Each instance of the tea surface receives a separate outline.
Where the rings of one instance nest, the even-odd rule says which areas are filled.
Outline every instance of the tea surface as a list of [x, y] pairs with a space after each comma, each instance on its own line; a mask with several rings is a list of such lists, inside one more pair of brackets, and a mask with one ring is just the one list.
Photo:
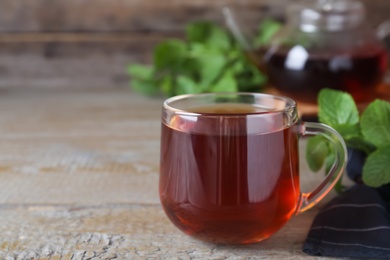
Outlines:
[[221, 115], [238, 114], [249, 114], [265, 112], [269, 112], [270, 110], [263, 107], [249, 104], [231, 103], [217, 103], [219, 104], [214, 104], [205, 106], [193, 107], [187, 110], [190, 112], [206, 114], [217, 114]]

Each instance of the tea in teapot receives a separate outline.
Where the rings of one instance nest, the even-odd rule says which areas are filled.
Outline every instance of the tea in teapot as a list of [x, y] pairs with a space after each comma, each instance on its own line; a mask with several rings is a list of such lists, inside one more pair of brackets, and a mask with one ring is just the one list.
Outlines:
[[313, 3], [291, 4], [287, 9], [287, 23], [273, 38], [267, 46], [251, 44], [251, 39], [244, 37], [237, 21], [230, 9], [224, 11], [228, 26], [235, 37], [258, 67], [268, 75], [269, 83], [283, 94], [304, 102], [316, 103], [318, 92], [323, 88], [330, 88], [349, 92], [354, 98], [357, 103], [364, 103], [369, 101], [384, 77], [388, 64], [388, 53], [385, 46], [365, 22], [365, 7], [361, 2], [354, 0], [320, 0]]

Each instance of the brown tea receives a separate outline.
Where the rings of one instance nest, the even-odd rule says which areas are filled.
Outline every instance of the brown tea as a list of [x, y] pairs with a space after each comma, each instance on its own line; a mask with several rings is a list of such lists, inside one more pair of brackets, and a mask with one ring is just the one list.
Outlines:
[[[238, 114], [265, 114], [264, 109], [251, 105], [233, 104], [217, 104], [204, 107], [194, 108], [190, 111], [210, 116], [199, 117], [195, 120], [184, 116], [176, 115], [171, 119], [169, 124], [162, 123], [161, 150], [160, 196], [163, 207], [170, 220], [182, 231], [205, 241], [230, 244], [258, 242], [268, 237], [283, 226], [296, 211], [300, 194], [299, 181], [298, 136], [294, 129], [295, 125], [286, 128], [282, 117], [274, 117], [275, 122], [266, 122], [275, 129], [265, 129], [263, 125], [251, 122], [248, 116], [243, 116]], [[261, 129], [257, 133], [253, 129]]]
[[[308, 102], [316, 102], [319, 91], [324, 88], [330, 88], [348, 92], [353, 96], [356, 102], [367, 102], [371, 100], [387, 69], [387, 53], [385, 49], [380, 47], [372, 46], [372, 48], [368, 48], [357, 51], [352, 54], [337, 54], [327, 55], [326, 52], [319, 54], [313, 54], [304, 61], [296, 60], [299, 62], [305, 62], [301, 69], [289, 68], [287, 60], [289, 54], [288, 50], [281, 50], [269, 56], [266, 62], [265, 69], [269, 78], [270, 83], [277, 89], [286, 95], [301, 101]], [[262, 50], [258, 50], [253, 55], [260, 57], [264, 54]], [[260, 60], [258, 57], [254, 60]]]

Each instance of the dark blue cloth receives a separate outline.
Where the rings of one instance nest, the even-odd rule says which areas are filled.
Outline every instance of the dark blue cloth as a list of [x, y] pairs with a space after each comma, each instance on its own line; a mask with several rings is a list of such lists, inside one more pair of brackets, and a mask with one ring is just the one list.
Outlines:
[[390, 259], [390, 199], [387, 192], [390, 191], [389, 187], [381, 190], [367, 187], [363, 185], [356, 185], [341, 195], [332, 200], [326, 207], [322, 209], [316, 217], [312, 225], [302, 250], [308, 254], [318, 256], [347, 257], [354, 258], [379, 258]]

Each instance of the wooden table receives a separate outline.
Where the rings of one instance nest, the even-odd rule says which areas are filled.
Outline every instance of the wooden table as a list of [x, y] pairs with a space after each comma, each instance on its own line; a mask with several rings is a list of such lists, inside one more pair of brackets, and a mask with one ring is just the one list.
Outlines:
[[[138, 96], [125, 89], [96, 89], [82, 90], [74, 89], [10, 89], [0, 90], [0, 235], [0, 259], [286, 259], [313, 259], [301, 251], [306, 235], [319, 207], [295, 217], [279, 232], [271, 238], [261, 243], [244, 246], [227, 246], [208, 244], [193, 239], [181, 233], [167, 219], [159, 203], [158, 189], [160, 117], [161, 98], [147, 98]], [[307, 168], [303, 167], [302, 185], [312, 186], [322, 175], [306, 174]]]

